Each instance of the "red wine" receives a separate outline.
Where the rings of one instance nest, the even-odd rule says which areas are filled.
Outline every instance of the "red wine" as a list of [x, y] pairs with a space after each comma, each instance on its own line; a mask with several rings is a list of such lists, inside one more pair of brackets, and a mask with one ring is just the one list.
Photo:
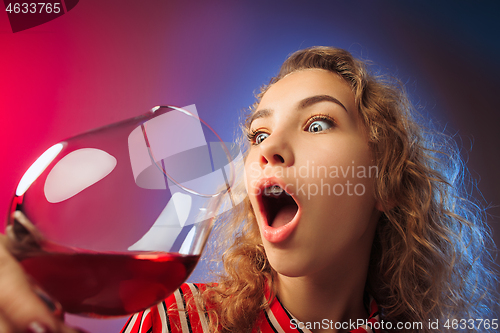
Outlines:
[[31, 275], [43, 290], [60, 303], [66, 312], [94, 316], [116, 316], [125, 315], [141, 311], [155, 305], [175, 291], [185, 280], [193, 270], [200, 256], [165, 253], [152, 253], [142, 254], [134, 253], [130, 255], [112, 254], [77, 253], [72, 254], [62, 253], [43, 253], [23, 260], [21, 263], [27, 273]]

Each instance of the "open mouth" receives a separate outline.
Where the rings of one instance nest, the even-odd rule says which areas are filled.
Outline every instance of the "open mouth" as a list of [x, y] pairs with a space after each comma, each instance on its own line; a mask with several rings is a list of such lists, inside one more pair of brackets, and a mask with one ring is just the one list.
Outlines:
[[261, 197], [263, 209], [263, 214], [265, 217], [268, 225], [274, 228], [278, 228], [290, 222], [296, 214], [298, 210], [298, 205], [291, 195], [286, 192], [283, 188], [275, 184], [264, 188]]

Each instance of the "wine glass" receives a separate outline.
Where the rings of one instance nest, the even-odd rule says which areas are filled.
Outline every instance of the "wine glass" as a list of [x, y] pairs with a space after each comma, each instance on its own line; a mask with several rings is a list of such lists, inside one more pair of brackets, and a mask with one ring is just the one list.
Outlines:
[[229, 209], [238, 203], [231, 190], [236, 174], [235, 165], [242, 160], [241, 154], [230, 150], [211, 127], [198, 117], [195, 105], [182, 108], [167, 106], [155, 107], [147, 114], [88, 132], [58, 143], [46, 150], [26, 172], [20, 181], [13, 198], [6, 228], [9, 249], [38, 286], [66, 312], [97, 317], [107, 317], [131, 314], [153, 306], [168, 296], [186, 280], [197, 263], [210, 231], [214, 217]]

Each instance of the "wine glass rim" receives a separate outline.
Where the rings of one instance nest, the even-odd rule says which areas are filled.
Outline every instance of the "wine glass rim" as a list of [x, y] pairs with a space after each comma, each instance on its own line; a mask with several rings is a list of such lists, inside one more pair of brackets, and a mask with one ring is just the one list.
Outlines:
[[[166, 172], [165, 168], [158, 163], [155, 158], [149, 146], [148, 147], [148, 153], [150, 157], [152, 163], [171, 181], [177, 186], [189, 193], [199, 196], [207, 198], [214, 198], [231, 191], [231, 187], [234, 185], [235, 177], [235, 171], [233, 163], [230, 152], [225, 143], [215, 130], [205, 121], [197, 115], [183, 108], [178, 107], [169, 105], [161, 105], [150, 108], [150, 112], [154, 113], [161, 109], [169, 109], [178, 111], [196, 119], [204, 125], [217, 137], [226, 156], [227, 157], [230, 170], [230, 178], [228, 181], [226, 188], [213, 194], [207, 194], [198, 192], [191, 189], [183, 185], [177, 181], [170, 175]], [[147, 139], [147, 135], [143, 127], [143, 133]]]

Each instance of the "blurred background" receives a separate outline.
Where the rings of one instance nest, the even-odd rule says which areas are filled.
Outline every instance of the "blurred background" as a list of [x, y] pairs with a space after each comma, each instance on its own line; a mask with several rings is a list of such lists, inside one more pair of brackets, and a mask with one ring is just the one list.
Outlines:
[[[489, 208], [488, 222], [494, 231], [496, 242], [500, 245], [500, 164], [499, 143], [500, 109], [498, 99], [500, 92], [500, 31], [498, 2], [434, 1], [229, 1], [180, 1], [84, 0], [63, 16], [42, 25], [13, 34], [4, 7], [0, 5], [0, 215], [6, 217], [10, 199], [23, 173], [42, 152], [60, 140], [97, 127], [142, 114], [155, 105], [183, 106], [196, 104], [199, 113], [227, 142], [234, 139], [241, 111], [253, 103], [256, 89], [274, 75], [287, 55], [299, 49], [315, 45], [327, 45], [345, 48], [358, 57], [372, 60], [376, 67], [402, 80], [420, 112], [433, 120], [435, 126], [456, 137], [472, 176], [479, 184], [475, 197]], [[68, 322], [95, 333], [119, 331], [126, 319], [96, 320], [68, 316]], [[200, 266], [191, 279], [201, 280], [205, 274]]]

